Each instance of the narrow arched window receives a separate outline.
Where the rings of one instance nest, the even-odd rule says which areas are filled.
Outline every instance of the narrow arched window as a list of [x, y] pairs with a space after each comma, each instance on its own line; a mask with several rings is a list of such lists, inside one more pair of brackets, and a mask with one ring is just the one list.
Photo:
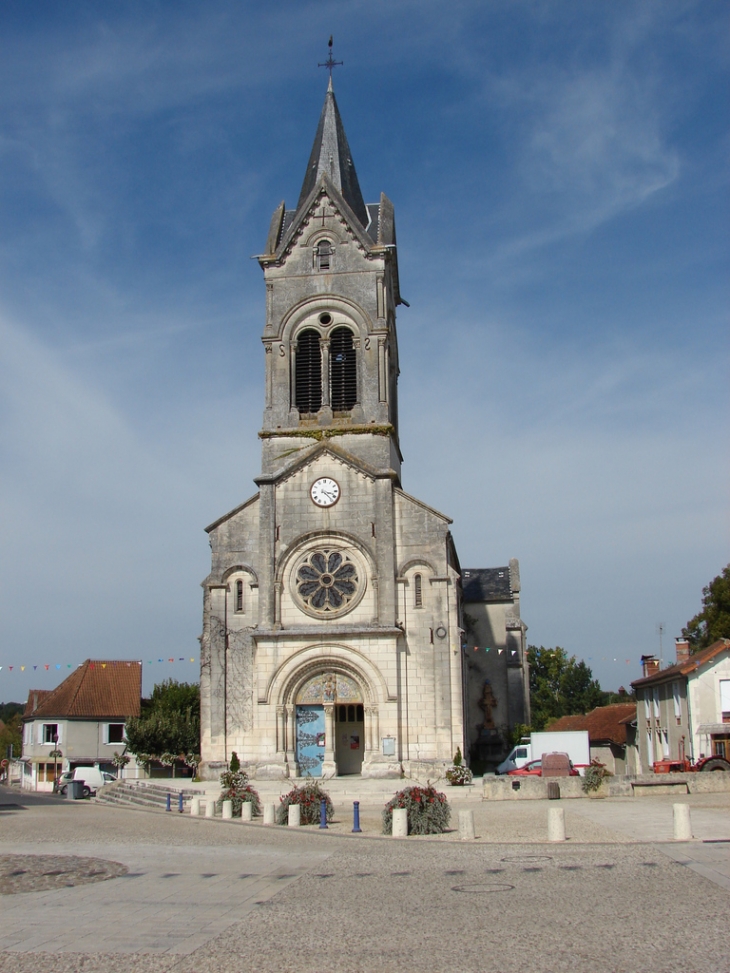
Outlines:
[[348, 328], [340, 327], [333, 331], [330, 338], [330, 359], [331, 405], [334, 412], [350, 411], [357, 401], [357, 379], [356, 352], [354, 346], [352, 333]]
[[414, 577], [414, 607], [419, 608], [423, 606], [422, 595], [422, 578], [421, 574], [416, 574]]
[[243, 595], [243, 580], [237, 580], [235, 586], [235, 612], [243, 612], [244, 608]]
[[326, 240], [321, 240], [316, 247], [316, 261], [317, 269], [321, 271], [329, 270], [331, 265], [332, 249], [330, 242]]
[[319, 333], [311, 329], [306, 329], [299, 334], [296, 350], [296, 380], [295, 401], [298, 411], [305, 414], [318, 412], [321, 407], [322, 399], [322, 371]]

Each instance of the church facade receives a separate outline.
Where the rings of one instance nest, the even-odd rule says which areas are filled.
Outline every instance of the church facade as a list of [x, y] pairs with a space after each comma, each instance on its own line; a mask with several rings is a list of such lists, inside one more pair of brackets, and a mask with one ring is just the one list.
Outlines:
[[[283, 202], [273, 215], [264, 253], [258, 258], [264, 274], [266, 296], [264, 333], [265, 387], [261, 470], [255, 495], [208, 527], [212, 556], [211, 572], [205, 582], [201, 666], [201, 751], [205, 776], [216, 776], [235, 750], [249, 775], [260, 778], [361, 774], [366, 777], [433, 776], [449, 765], [456, 750], [475, 753], [491, 716], [477, 708], [486, 691], [483, 665], [476, 674], [466, 641], [461, 571], [450, 531], [451, 519], [402, 490], [397, 391], [399, 367], [396, 320], [400, 297], [393, 203], [384, 194], [373, 204], [365, 204], [330, 81], [297, 207], [288, 210]], [[524, 700], [526, 665], [523, 630], [518, 655], [509, 657], [521, 674], [519, 697]], [[528, 722], [523, 706], [514, 722]]]

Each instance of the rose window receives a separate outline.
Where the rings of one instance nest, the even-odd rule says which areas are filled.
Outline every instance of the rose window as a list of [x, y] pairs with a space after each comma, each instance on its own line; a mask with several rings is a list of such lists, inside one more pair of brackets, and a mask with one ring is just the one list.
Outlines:
[[319, 613], [332, 613], [344, 610], [358, 593], [359, 583], [357, 567], [350, 559], [338, 551], [322, 550], [311, 553], [296, 571], [296, 589], [299, 597], [307, 607]]

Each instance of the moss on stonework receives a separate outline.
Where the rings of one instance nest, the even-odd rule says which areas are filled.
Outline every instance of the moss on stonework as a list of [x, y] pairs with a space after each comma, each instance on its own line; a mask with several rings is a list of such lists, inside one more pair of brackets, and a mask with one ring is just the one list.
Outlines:
[[[260, 439], [279, 438], [304, 438], [321, 441], [340, 436], [369, 434], [387, 437], [394, 433], [394, 428], [391, 424], [379, 425], [372, 424], [343, 428], [329, 428], [263, 431], [258, 434]], [[289, 452], [297, 452], [295, 448]]]

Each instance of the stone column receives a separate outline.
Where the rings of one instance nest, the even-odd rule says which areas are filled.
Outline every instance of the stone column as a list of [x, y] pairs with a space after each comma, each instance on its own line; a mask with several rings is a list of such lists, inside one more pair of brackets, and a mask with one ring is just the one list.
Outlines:
[[325, 748], [324, 759], [322, 767], [322, 777], [327, 779], [332, 778], [337, 776], [337, 770], [335, 756], [335, 734], [334, 703], [324, 703], [325, 727]]
[[294, 704], [287, 704], [285, 708], [285, 755], [287, 770], [289, 777], [297, 777], [296, 752], [296, 708]]
[[277, 754], [285, 758], [286, 744], [286, 711], [284, 705], [277, 705], [276, 709], [277, 717], [277, 733], [276, 748]]

